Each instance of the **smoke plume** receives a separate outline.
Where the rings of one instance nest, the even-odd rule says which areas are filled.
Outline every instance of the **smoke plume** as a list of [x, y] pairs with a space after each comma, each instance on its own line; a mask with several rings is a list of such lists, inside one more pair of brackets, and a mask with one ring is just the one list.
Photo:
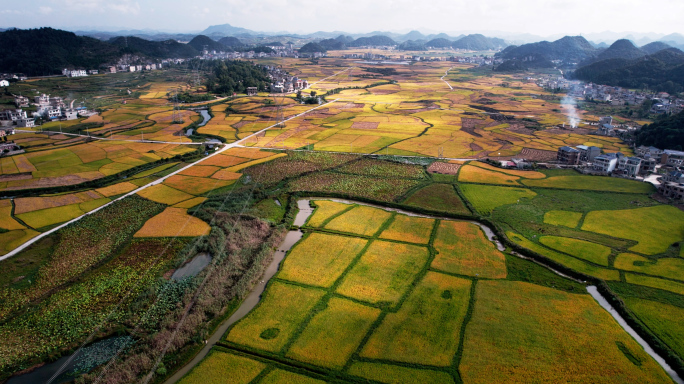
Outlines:
[[577, 128], [579, 124], [580, 120], [577, 110], [576, 106], [577, 104], [575, 99], [566, 95], [561, 101], [561, 105], [564, 111], [568, 118], [570, 124], [572, 128]]

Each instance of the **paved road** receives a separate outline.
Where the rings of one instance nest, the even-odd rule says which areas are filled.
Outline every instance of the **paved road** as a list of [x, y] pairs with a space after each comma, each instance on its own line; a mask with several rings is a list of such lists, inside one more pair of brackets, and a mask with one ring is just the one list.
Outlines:
[[444, 76], [441, 77], [441, 80], [445, 82], [448, 85], [451, 90], [453, 90], [453, 87], [445, 80], [444, 79], [448, 74], [449, 71], [455, 67], [452, 67], [447, 70], [446, 71], [444, 75]]
[[[117, 199], [98, 208], [63, 224], [46, 232], [44, 232], [28, 241], [12, 251], [3, 256], [0, 256], [0, 261], [11, 258], [39, 240], [69, 225], [118, 201], [133, 195], [144, 189], [161, 183], [170, 177], [225, 151], [235, 147], [242, 147], [241, 143], [262, 133], [282, 123], [280, 122], [274, 124], [233, 143], [225, 145], [224, 147], [210, 155], [199, 160], [166, 176], [152, 182], [122, 196]], [[326, 103], [315, 107], [299, 114], [293, 116], [283, 121], [284, 122], [300, 117], [314, 110], [335, 102], [336, 100]]]

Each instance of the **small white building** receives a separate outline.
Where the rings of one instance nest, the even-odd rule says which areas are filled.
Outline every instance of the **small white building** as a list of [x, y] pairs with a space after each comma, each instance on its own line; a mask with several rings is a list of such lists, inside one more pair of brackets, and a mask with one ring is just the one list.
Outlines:
[[10, 83], [8, 82], [10, 81], [4, 80], [0, 80], [0, 87], [8, 87]]
[[635, 157], [622, 157], [618, 159], [617, 168], [621, 175], [631, 177], [635, 177], [639, 174], [641, 165], [642, 163], [642, 159]]

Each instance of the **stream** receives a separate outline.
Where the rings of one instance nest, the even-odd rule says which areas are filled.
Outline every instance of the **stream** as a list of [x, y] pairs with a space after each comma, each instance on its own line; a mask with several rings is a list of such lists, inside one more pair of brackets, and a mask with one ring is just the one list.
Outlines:
[[204, 120], [196, 126], [201, 127], [205, 125], [210, 121], [212, 117], [209, 114], [207, 110], [203, 109], [198, 111], [203, 118]]

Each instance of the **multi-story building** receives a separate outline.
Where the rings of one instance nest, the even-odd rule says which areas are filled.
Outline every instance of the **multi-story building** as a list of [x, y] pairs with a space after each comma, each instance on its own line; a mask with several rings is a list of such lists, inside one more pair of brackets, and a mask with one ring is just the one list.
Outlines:
[[658, 190], [663, 196], [668, 197], [674, 199], [681, 200], [684, 196], [684, 184], [680, 183], [669, 182], [665, 182], [660, 184]]
[[607, 154], [603, 154], [598, 156], [594, 159], [591, 169], [598, 172], [611, 173], [615, 169], [619, 158], [622, 155], [619, 153], [609, 153]]
[[664, 150], [661, 159], [661, 164], [677, 167], [684, 165], [684, 152], [680, 151], [670, 150]]
[[580, 152], [579, 156], [579, 160], [585, 162], [592, 162], [596, 156], [601, 155], [601, 150], [599, 147], [593, 146], [578, 145], [576, 148]]
[[88, 74], [86, 70], [72, 70], [64, 69], [62, 74], [68, 77], [83, 77], [88, 76]]
[[16, 107], [19, 108], [29, 107], [29, 100], [27, 97], [21, 96], [15, 96], [14, 101]]
[[[4, 123], [1, 125], [8, 126], [15, 125], [19, 127], [32, 127], [36, 124], [33, 119], [29, 119], [26, 112], [20, 109], [14, 110], [8, 110], [0, 111], [0, 122]], [[14, 131], [12, 128], [12, 134]], [[0, 135], [1, 137], [5, 135]]]
[[635, 177], [639, 174], [641, 165], [642, 163], [642, 159], [635, 157], [619, 157], [617, 165], [617, 170], [621, 175], [631, 177]]
[[636, 148], [635, 152], [637, 156], [645, 159], [646, 158], [653, 158], [660, 159], [664, 151], [660, 149], [652, 146], [643, 146], [643, 145]]
[[579, 162], [580, 152], [578, 149], [566, 146], [564, 146], [559, 148], [557, 154], [557, 161], [563, 164], [573, 165], [577, 165]]

